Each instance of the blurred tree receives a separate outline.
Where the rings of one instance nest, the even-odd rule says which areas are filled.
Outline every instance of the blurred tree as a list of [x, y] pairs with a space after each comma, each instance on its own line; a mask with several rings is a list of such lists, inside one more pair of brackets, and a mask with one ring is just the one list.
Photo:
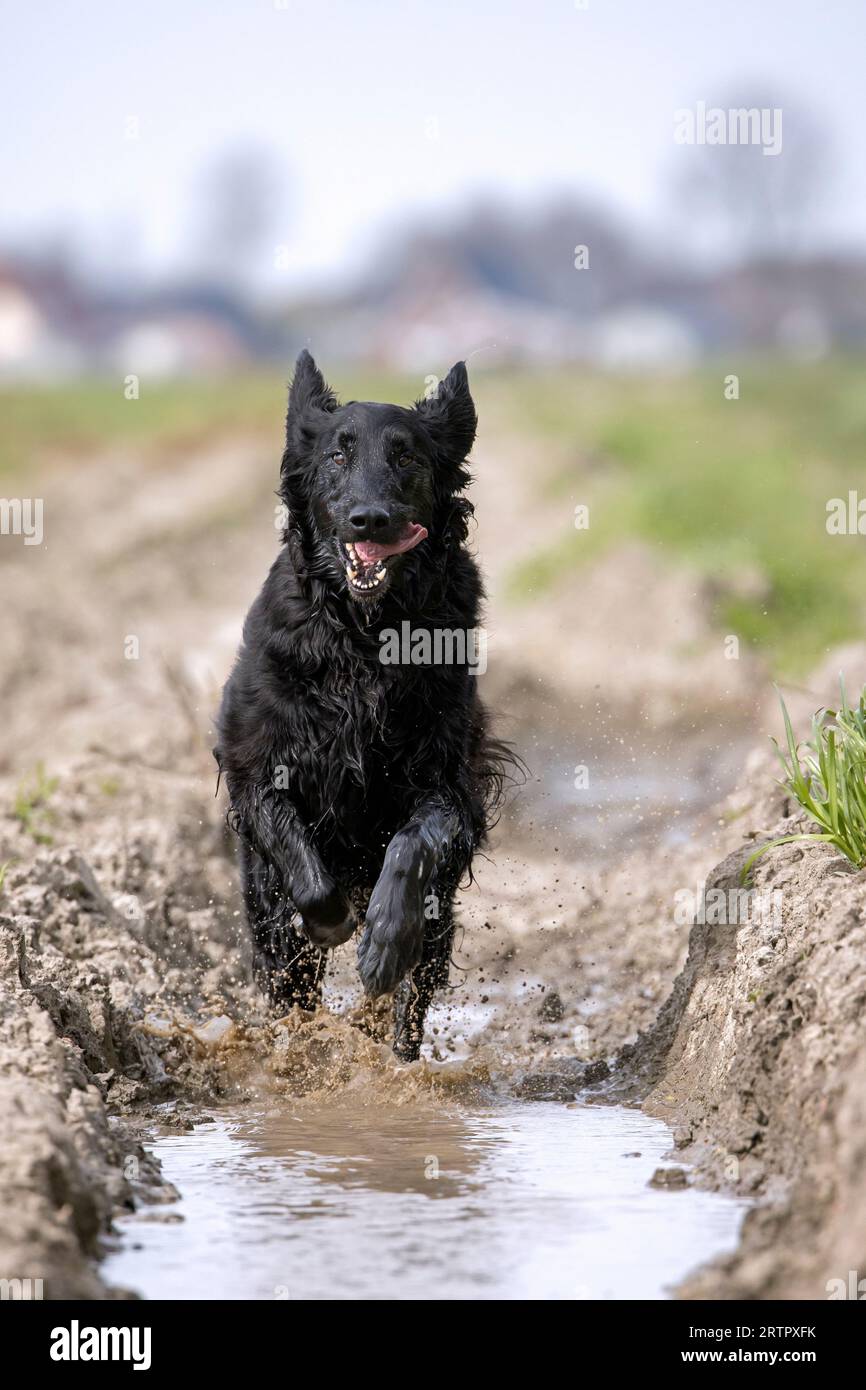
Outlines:
[[248, 290], [265, 277], [272, 267], [282, 229], [282, 220], [286, 199], [286, 182], [269, 150], [257, 145], [245, 145], [226, 150], [209, 165], [203, 177], [196, 220], [195, 257], [204, 277], [236, 290]]
[[708, 113], [715, 108], [725, 112], [748, 110], [780, 111], [781, 150], [776, 154], [765, 154], [761, 143], [699, 143], [678, 145], [673, 180], [674, 213], [693, 228], [694, 239], [714, 254], [740, 261], [796, 256], [808, 250], [813, 239], [829, 175], [829, 139], [822, 125], [800, 104], [752, 92], [733, 91], [717, 103], [706, 103]]
[[[445, 227], [433, 229], [416, 225], [400, 229], [385, 253], [378, 258], [378, 273], [371, 287], [371, 294], [394, 293], [408, 286], [454, 284], [472, 285], [502, 296], [539, 303], [579, 316], [594, 313], [613, 300], [628, 294], [647, 271], [645, 251], [626, 231], [613, 213], [592, 201], [573, 196], [520, 212], [499, 201], [476, 201]], [[575, 269], [576, 247], [586, 247], [587, 271]]]

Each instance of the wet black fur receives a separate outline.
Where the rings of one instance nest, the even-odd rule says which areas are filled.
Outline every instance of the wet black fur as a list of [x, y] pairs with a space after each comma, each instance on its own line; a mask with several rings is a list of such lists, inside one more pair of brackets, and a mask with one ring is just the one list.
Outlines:
[[[471, 629], [479, 627], [483, 584], [466, 544], [472, 506], [462, 493], [470, 480], [464, 462], [473, 442], [477, 420], [464, 364], [456, 365], [434, 395], [410, 408], [367, 403], [339, 404], [306, 351], [298, 360], [290, 394], [280, 492], [289, 513], [282, 548], [246, 620], [241, 650], [222, 697], [215, 754], [228, 786], [231, 820], [240, 835], [243, 891], [254, 947], [257, 977], [279, 1011], [318, 1003], [327, 950], [361, 929], [357, 965], [366, 992], [373, 997], [396, 991], [395, 1050], [404, 1060], [418, 1057], [427, 1007], [436, 989], [447, 984], [454, 929], [453, 899], [501, 799], [510, 753], [490, 737], [476, 679], [465, 665], [385, 665], [380, 660], [379, 633], [385, 628]], [[387, 588], [368, 598], [350, 594], [340, 541], [356, 537], [395, 541], [412, 521], [427, 526], [430, 535], [412, 551], [389, 559]]]

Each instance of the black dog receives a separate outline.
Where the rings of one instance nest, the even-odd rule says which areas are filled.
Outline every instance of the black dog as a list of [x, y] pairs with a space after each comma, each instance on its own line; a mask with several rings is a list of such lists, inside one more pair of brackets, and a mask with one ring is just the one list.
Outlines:
[[346, 941], [364, 919], [357, 964], [366, 993], [374, 997], [397, 990], [394, 1051], [406, 1061], [418, 1057], [427, 1007], [436, 988], [447, 984], [454, 929], [453, 897], [501, 799], [506, 767], [515, 761], [506, 746], [490, 738], [474, 675], [467, 662], [384, 662], [381, 634], [410, 624], [414, 650], [435, 648], [436, 635], [477, 632], [483, 593], [479, 572], [465, 545], [472, 506], [462, 494], [470, 479], [464, 465], [478, 423], [464, 363], [456, 364], [433, 396], [409, 408], [365, 402], [340, 405], [307, 351], [302, 352], [290, 391], [280, 493], [289, 513], [281, 550], [245, 623], [241, 652], [223, 694], [215, 755], [230, 791], [230, 818], [241, 838], [243, 892], [254, 945], [257, 978], [279, 1010], [318, 1004], [327, 950]]

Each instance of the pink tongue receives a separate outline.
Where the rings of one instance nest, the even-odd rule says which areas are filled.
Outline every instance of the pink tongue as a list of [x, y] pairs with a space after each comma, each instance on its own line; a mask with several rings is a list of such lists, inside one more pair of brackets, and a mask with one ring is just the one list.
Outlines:
[[426, 528], [416, 523], [410, 523], [401, 539], [391, 543], [379, 543], [367, 541], [356, 542], [354, 547], [356, 553], [366, 567], [371, 565], [388, 556], [404, 552], [413, 548], [428, 536], [428, 532]]

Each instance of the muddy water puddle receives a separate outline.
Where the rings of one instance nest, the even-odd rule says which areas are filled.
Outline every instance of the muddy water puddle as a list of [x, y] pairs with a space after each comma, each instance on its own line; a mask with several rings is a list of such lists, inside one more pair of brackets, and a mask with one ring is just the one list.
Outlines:
[[649, 732], [590, 722], [577, 742], [573, 730], [552, 738], [527, 729], [514, 739], [527, 761], [530, 778], [506, 810], [507, 823], [519, 832], [533, 825], [537, 839], [556, 835], [560, 844], [583, 859], [598, 864], [614, 861], [626, 848], [653, 842], [660, 846], [678, 845], [691, 838], [701, 814], [718, 803], [736, 786], [747, 753], [754, 747], [755, 734], [750, 725], [709, 726], [699, 723], [679, 733]]
[[[146, 1208], [120, 1222], [121, 1246], [102, 1266], [105, 1280], [151, 1299], [661, 1299], [699, 1264], [735, 1246], [745, 1203], [694, 1189], [660, 1190], [647, 1185], [673, 1144], [666, 1125], [635, 1110], [612, 1106], [511, 1100], [467, 1101], [458, 1062], [447, 1100], [434, 1101], [408, 1084], [383, 1093], [377, 1069], [364, 1086], [366, 1059], [349, 1047], [344, 1090], [220, 1109], [190, 1134], [162, 1136], [152, 1147], [181, 1200], [167, 1207]], [[575, 786], [575, 758], [555, 741], [533, 746], [535, 770], [509, 820], [511, 828], [597, 866], [647, 837], [668, 845], [688, 837], [699, 814], [733, 784], [741, 739], [702, 729], [675, 749], [601, 731], [585, 757], [591, 773], [587, 786]], [[527, 955], [513, 994], [486, 969], [483, 1000], [453, 998], [431, 1010], [429, 1032], [448, 1039], [446, 1053], [469, 1067], [496, 1007], [518, 1009], [534, 979]], [[342, 961], [343, 976], [330, 1005], [340, 1013], [357, 985], [352, 957]], [[325, 1080], [333, 1079], [339, 1047], [324, 1067]], [[427, 1062], [442, 1054], [427, 1042]]]
[[511, 1102], [460, 1110], [425, 1104], [391, 1105], [343, 1097], [314, 1103], [287, 1101], [220, 1111], [189, 1134], [160, 1138], [153, 1146], [166, 1176], [182, 1194], [177, 1204], [147, 1209], [120, 1222], [122, 1246], [103, 1265], [105, 1279], [150, 1299], [660, 1299], [696, 1265], [734, 1245], [745, 1205], [729, 1198], [692, 1189], [666, 1191], [646, 1186], [672, 1143], [666, 1125], [622, 1106]]

